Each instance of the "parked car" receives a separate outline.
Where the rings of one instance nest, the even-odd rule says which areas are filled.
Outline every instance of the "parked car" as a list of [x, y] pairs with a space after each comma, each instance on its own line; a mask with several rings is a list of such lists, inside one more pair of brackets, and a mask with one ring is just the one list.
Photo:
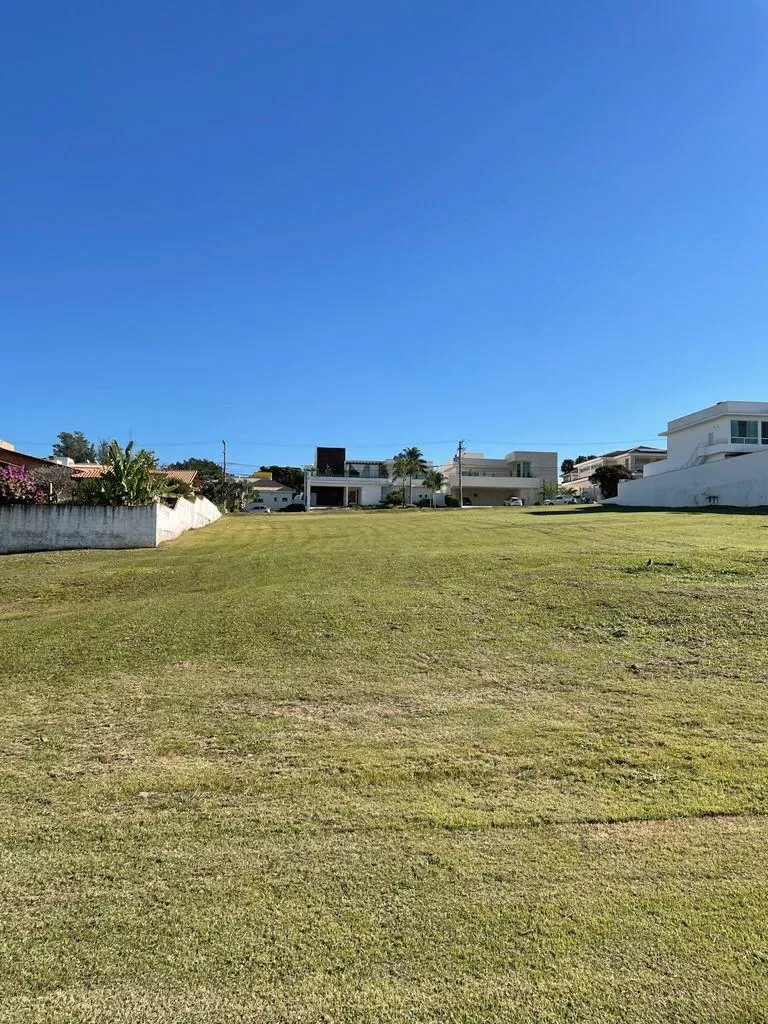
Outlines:
[[549, 506], [558, 505], [556, 506], [578, 504], [579, 502], [575, 495], [556, 495], [555, 497], [547, 499], [542, 504]]
[[306, 504], [299, 502], [293, 502], [277, 510], [282, 513], [289, 512], [307, 512]]
[[511, 507], [523, 507], [523, 502], [521, 498], [513, 496], [504, 501], [504, 506]]
[[255, 505], [250, 511], [253, 513], [257, 513], [261, 514], [266, 513], [270, 513], [273, 511], [269, 507], [265, 506]]

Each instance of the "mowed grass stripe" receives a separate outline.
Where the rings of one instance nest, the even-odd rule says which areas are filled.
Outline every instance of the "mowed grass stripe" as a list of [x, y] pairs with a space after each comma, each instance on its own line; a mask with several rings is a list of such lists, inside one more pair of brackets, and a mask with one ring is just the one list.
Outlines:
[[229, 518], [156, 551], [43, 553], [0, 560], [2, 814], [3, 994], [0, 1020], [478, 1021], [482, 1020], [755, 1020], [768, 1013], [766, 983], [766, 587], [768, 534], [762, 516], [501, 509]]

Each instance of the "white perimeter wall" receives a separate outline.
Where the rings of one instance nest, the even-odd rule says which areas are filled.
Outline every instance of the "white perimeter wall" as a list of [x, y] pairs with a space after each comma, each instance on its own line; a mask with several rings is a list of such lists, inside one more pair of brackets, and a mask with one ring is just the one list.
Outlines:
[[84, 548], [119, 548], [156, 547], [159, 542], [172, 539], [188, 529], [200, 528], [220, 517], [221, 513], [209, 500], [201, 498], [193, 502], [180, 498], [173, 509], [162, 505], [144, 506], [26, 505], [0, 506], [0, 553], [9, 553]]
[[221, 512], [212, 502], [205, 498], [197, 498], [193, 503], [180, 497], [173, 509], [163, 505], [155, 505], [156, 523], [155, 544], [172, 539], [189, 529], [197, 529], [205, 526], [221, 517]]
[[631, 506], [666, 507], [685, 507], [708, 506], [710, 495], [718, 498], [718, 504], [745, 507], [768, 505], [768, 451], [762, 451], [655, 474], [632, 481], [620, 481], [618, 497], [603, 503]]

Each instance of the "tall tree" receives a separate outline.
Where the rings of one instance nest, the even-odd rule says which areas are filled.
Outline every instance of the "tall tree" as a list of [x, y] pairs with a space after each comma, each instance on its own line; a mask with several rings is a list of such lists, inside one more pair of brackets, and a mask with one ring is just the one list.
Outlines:
[[574, 465], [578, 465], [582, 463], [593, 459], [597, 457], [593, 454], [588, 455], [579, 455], [575, 460]]
[[575, 467], [575, 463], [573, 459], [564, 459], [561, 464], [560, 470], [562, 475], [568, 474], [573, 471]]
[[405, 505], [405, 486], [408, 475], [408, 464], [406, 459], [402, 453], [394, 457], [393, 466], [393, 481], [399, 478], [403, 479], [403, 489], [402, 487], [403, 497], [402, 504]]
[[612, 498], [618, 496], [618, 485], [620, 480], [630, 480], [634, 478], [632, 473], [625, 466], [618, 465], [616, 466], [603, 466], [598, 468], [589, 476], [590, 482], [599, 486], [603, 499]]
[[403, 459], [409, 483], [408, 503], [412, 505], [412, 483], [414, 475], [423, 475], [427, 469], [426, 463], [422, 452], [418, 447], [413, 446], [404, 449], [398, 457]]
[[109, 461], [111, 449], [111, 444], [109, 440], [105, 439], [101, 439], [96, 446], [96, 462], [105, 466]]
[[71, 458], [75, 463], [96, 462], [96, 453], [93, 445], [82, 431], [64, 431], [57, 434], [58, 440], [52, 447], [52, 457]]

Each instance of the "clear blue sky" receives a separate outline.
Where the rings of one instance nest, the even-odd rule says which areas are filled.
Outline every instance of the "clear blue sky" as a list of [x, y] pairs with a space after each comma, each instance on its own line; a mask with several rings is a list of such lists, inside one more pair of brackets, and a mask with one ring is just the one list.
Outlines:
[[547, 447], [563, 456], [652, 440], [668, 419], [721, 399], [768, 400], [768, 6], [759, 0], [528, 0], [521, 2], [254, 0], [55, 3], [4, 4], [1, 33], [2, 131], [0, 143], [0, 342], [3, 374], [0, 435], [33, 453], [47, 454], [58, 430], [83, 429], [91, 438], [132, 436], [167, 460], [196, 455], [219, 458], [222, 437], [238, 467], [309, 461], [315, 443], [344, 445], [359, 457], [376, 457], [416, 443], [433, 459], [451, 455], [457, 438], [491, 455], [516, 447]]

